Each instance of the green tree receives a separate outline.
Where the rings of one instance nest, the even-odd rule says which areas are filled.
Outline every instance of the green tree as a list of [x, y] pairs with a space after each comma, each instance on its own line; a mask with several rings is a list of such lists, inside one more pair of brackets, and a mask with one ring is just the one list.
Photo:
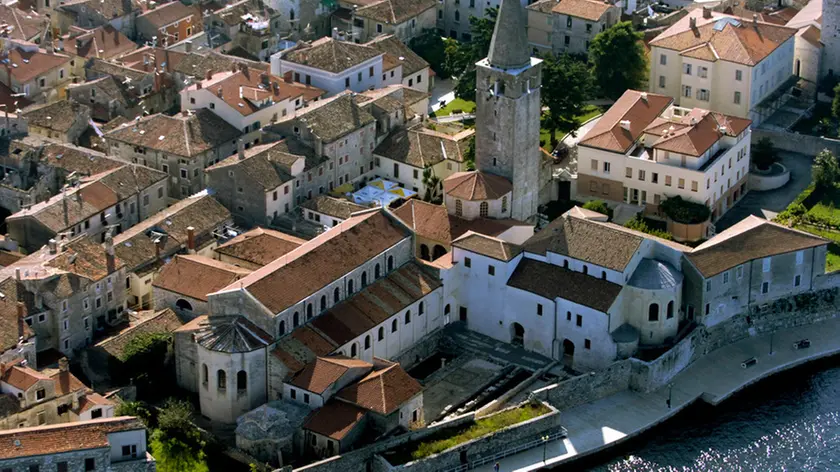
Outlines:
[[481, 18], [470, 16], [470, 29], [472, 38], [470, 42], [450, 44], [446, 47], [447, 65], [452, 68], [450, 72], [455, 79], [454, 91], [456, 96], [465, 100], [475, 101], [476, 78], [475, 73], [475, 63], [488, 55], [489, 49], [498, 11], [498, 7], [485, 9], [485, 16]]
[[667, 240], [673, 240], [673, 235], [665, 231], [650, 227], [640, 214], [636, 214], [633, 218], [626, 222], [624, 226], [630, 229], [648, 234]]
[[463, 156], [465, 167], [467, 171], [472, 171], [476, 169], [475, 164], [475, 137], [473, 134], [469, 139], [463, 152]]
[[590, 46], [589, 57], [595, 82], [603, 95], [612, 99], [617, 99], [628, 89], [642, 89], [645, 83], [647, 74], [647, 58], [641, 42], [644, 35], [635, 31], [630, 21], [618, 23], [606, 30], [596, 35]]
[[133, 416], [138, 418], [145, 424], [148, 429], [155, 425], [155, 419], [153, 416], [152, 410], [143, 402], [135, 401], [125, 401], [118, 403], [115, 409], [115, 416]]
[[549, 111], [544, 116], [543, 124], [550, 130], [551, 148], [557, 143], [556, 131], [567, 132], [575, 130], [580, 124], [577, 117], [581, 115], [591, 92], [591, 77], [586, 64], [565, 54], [558, 57], [550, 55], [544, 57], [543, 70], [543, 86], [541, 90], [541, 99], [543, 107], [548, 107]]
[[603, 200], [591, 200], [586, 202], [583, 206], [583, 208], [592, 211], [606, 215], [611, 218], [612, 214], [612, 210], [608, 206]]
[[446, 57], [444, 40], [440, 35], [436, 29], [428, 28], [410, 41], [409, 46], [412, 50], [429, 63], [430, 66], [441, 79], [445, 79], [449, 77], [449, 71], [445, 68]]
[[157, 460], [157, 470], [163, 472], [209, 472], [204, 451], [205, 443], [201, 436], [201, 434], [192, 422], [194, 410], [189, 402], [173, 398], [168, 398], [158, 413], [158, 423], [157, 428], [152, 435], [151, 442], [152, 453]]
[[830, 189], [834, 187], [837, 180], [840, 175], [840, 162], [839, 164], [837, 158], [829, 149], [825, 149], [816, 155], [812, 170], [812, 174], [815, 185], [819, 189]]
[[837, 84], [834, 89], [834, 97], [832, 103], [832, 113], [835, 118], [840, 119], [840, 84]]
[[145, 398], [146, 395], [157, 396], [161, 392], [165, 391], [167, 386], [173, 384], [172, 368], [166, 368], [171, 337], [170, 333], [145, 333], [134, 337], [126, 344], [121, 357], [117, 360], [111, 361], [110, 368], [114, 378], [124, 382], [133, 381], [138, 388], [138, 394]]
[[441, 203], [442, 199], [441, 190], [442, 183], [441, 178], [433, 174], [431, 167], [426, 167], [423, 172], [422, 182], [426, 189], [423, 199], [424, 201], [437, 204]]
[[772, 165], [780, 159], [772, 141], [768, 137], [764, 137], [755, 142], [757, 143], [751, 147], [751, 161], [758, 169], [765, 170], [769, 169]]

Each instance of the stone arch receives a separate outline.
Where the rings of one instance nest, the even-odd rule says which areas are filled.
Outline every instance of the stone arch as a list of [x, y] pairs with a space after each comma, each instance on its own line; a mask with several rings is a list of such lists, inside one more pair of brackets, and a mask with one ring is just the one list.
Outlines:
[[447, 253], [446, 249], [441, 245], [440, 246], [439, 244], [434, 246], [432, 254], [432, 260], [436, 260], [443, 256]]
[[334, 302], [332, 303], [336, 304], [339, 302], [340, 298], [340, 290], [337, 286], [334, 290]]
[[220, 390], [225, 390], [226, 388], [226, 373], [224, 370], [220, 369], [218, 370], [217, 371], [217, 388]]
[[387, 264], [387, 269], [389, 272], [393, 270], [394, 266], [394, 260], [393, 256], [389, 255], [388, 257]]
[[511, 344], [519, 346], [523, 346], [524, 344], [525, 329], [519, 322], [515, 322], [510, 325]]
[[420, 247], [420, 258], [423, 260], [430, 261], [431, 257], [429, 247], [425, 244], [421, 244]]
[[278, 325], [278, 336], [281, 336], [285, 334], [286, 333], [285, 320], [280, 320], [279, 324]]
[[180, 298], [176, 301], [176, 306], [179, 310], [192, 312], [193, 311], [193, 307], [191, 303], [187, 300]]
[[562, 344], [563, 360], [565, 366], [572, 367], [574, 362], [575, 346], [573, 342], [568, 339], [564, 339]]

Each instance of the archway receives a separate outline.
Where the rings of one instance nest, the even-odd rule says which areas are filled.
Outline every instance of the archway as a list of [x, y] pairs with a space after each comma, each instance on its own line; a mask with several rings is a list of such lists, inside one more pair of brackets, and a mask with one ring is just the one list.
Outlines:
[[428, 246], [424, 244], [421, 244], [420, 249], [420, 257], [421, 259], [426, 261], [430, 261], [430, 251]]
[[517, 322], [513, 322], [511, 326], [511, 344], [519, 346], [524, 346], [524, 337], [525, 331], [523, 326]]
[[574, 358], [575, 346], [573, 342], [568, 339], [564, 339], [562, 346], [563, 346], [563, 361], [564, 365], [570, 368], [573, 368]]
[[176, 307], [181, 310], [183, 311], [187, 311], [192, 312], [193, 308], [190, 302], [184, 299], [178, 299], [176, 302]]
[[433, 251], [432, 260], [436, 260], [443, 256], [447, 253], [446, 249], [443, 246], [439, 245], [435, 245], [433, 249]]

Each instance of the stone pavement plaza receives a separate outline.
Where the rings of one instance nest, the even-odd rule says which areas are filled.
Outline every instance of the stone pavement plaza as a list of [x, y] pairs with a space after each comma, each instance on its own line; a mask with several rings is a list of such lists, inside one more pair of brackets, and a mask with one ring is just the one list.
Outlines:
[[[715, 406], [744, 387], [773, 374], [812, 360], [840, 353], [840, 319], [834, 318], [824, 322], [785, 330], [772, 335], [773, 355], [770, 354], [771, 334], [751, 337], [714, 351], [691, 365], [672, 379], [672, 408], [667, 408], [668, 386], [647, 394], [627, 390], [591, 403], [580, 405], [561, 412], [561, 423], [568, 429], [568, 438], [548, 443], [545, 449], [546, 459], [544, 464], [542, 447], [532, 449], [499, 461], [501, 472], [519, 472], [537, 470], [543, 467], [561, 464], [607, 448], [641, 433], [669, 418], [699, 398]], [[811, 339], [811, 348], [799, 350], [792, 349], [794, 342], [805, 338]], [[752, 357], [757, 357], [757, 365], [743, 369], [740, 362]], [[493, 463], [473, 470], [493, 472]]]

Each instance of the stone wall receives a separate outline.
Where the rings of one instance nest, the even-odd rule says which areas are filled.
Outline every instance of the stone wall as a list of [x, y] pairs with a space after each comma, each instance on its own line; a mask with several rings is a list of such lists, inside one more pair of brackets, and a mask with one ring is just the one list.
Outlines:
[[633, 390], [647, 392], [655, 390], [666, 384], [677, 374], [693, 362], [712, 351], [750, 336], [816, 323], [835, 317], [840, 309], [840, 300], [837, 285], [840, 280], [840, 275], [832, 274], [817, 278], [814, 284], [818, 287], [829, 287], [817, 291], [804, 293], [781, 299], [765, 304], [754, 306], [747, 312], [736, 315], [711, 327], [699, 326], [688, 336], [656, 360], [648, 362], [637, 359], [630, 359], [632, 370], [630, 386]]
[[828, 149], [836, 155], [840, 154], [840, 140], [801, 134], [790, 132], [754, 128], [752, 131], [752, 142], [755, 143], [760, 139], [764, 137], [770, 138], [777, 149], [814, 156], [824, 149]]
[[441, 350], [441, 347], [448, 338], [445, 334], [445, 329], [438, 329], [424, 337], [420, 342], [415, 344], [410, 348], [390, 359], [391, 361], [399, 363], [403, 369], [410, 369], [421, 361]]
[[584, 374], [534, 391], [535, 396], [561, 411], [585, 403], [609, 396], [627, 389], [630, 385], [631, 371], [631, 361], [628, 359], [615, 362], [605, 369]]

